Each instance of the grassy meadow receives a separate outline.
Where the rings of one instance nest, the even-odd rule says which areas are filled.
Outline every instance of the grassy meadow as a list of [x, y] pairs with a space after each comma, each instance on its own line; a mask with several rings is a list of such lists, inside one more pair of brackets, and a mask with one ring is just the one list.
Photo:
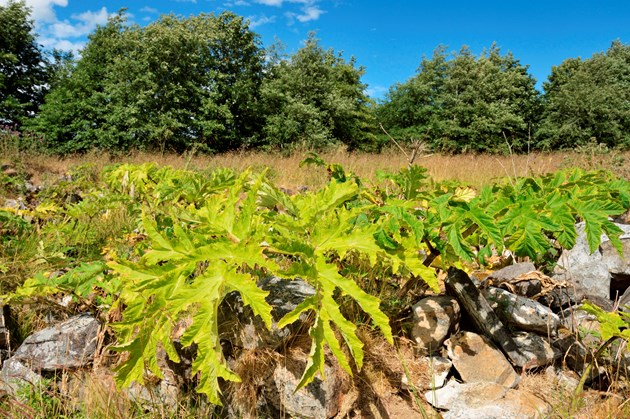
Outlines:
[[[5, 150], [0, 152], [1, 163], [16, 163], [31, 174], [35, 184], [51, 176], [62, 175], [72, 168], [87, 164], [92, 165], [95, 172], [100, 172], [104, 166], [119, 163], [143, 163], [154, 162], [161, 166], [171, 166], [177, 169], [213, 169], [223, 167], [241, 171], [249, 167], [260, 170], [268, 167], [270, 177], [279, 185], [289, 189], [305, 186], [316, 189], [328, 180], [325, 170], [314, 170], [308, 167], [300, 167], [300, 163], [306, 154], [306, 150], [288, 155], [277, 153], [243, 151], [215, 155], [165, 154], [134, 152], [125, 155], [96, 152], [62, 158], [38, 154], [21, 154]], [[630, 179], [630, 151], [621, 152], [595, 147], [588, 147], [579, 150], [521, 155], [462, 154], [456, 155], [432, 154], [418, 154], [413, 163], [426, 168], [430, 176], [436, 181], [453, 180], [467, 183], [474, 187], [490, 184], [499, 178], [510, 178], [548, 173], [564, 168], [578, 167], [590, 170], [608, 169], [617, 175]], [[390, 148], [378, 154], [364, 153], [350, 153], [340, 148], [323, 152], [318, 155], [326, 162], [340, 164], [347, 170], [363, 179], [374, 180], [377, 170], [396, 171], [408, 165], [412, 151]]]
[[[229, 168], [240, 171], [250, 167], [257, 171], [268, 169], [270, 178], [280, 187], [294, 191], [303, 185], [314, 191], [328, 181], [326, 169], [300, 166], [308, 150], [290, 155], [258, 152], [236, 152], [218, 155], [183, 155], [136, 152], [125, 155], [96, 152], [62, 158], [34, 153], [25, 153], [0, 148], [0, 162], [3, 166], [5, 181], [11, 177], [5, 174], [12, 170], [34, 185], [45, 187], [59, 182], [60, 178], [79, 167], [85, 179], [98, 179], [105, 167], [118, 163], [154, 163], [179, 169], [211, 170], [218, 168]], [[35, 228], [18, 241], [6, 235], [0, 247], [0, 293], [5, 293], [40, 271], [51, 272], [67, 267], [68, 260], [63, 254], [65, 246], [73, 245], [78, 250], [70, 257], [76, 261], [98, 259], [109, 251], [132, 253], [137, 235], [132, 233], [137, 220], [123, 208], [112, 207], [104, 218], [82, 213], [60, 220], [57, 226]], [[48, 381], [41, 388], [33, 387], [19, 401], [0, 395], [0, 417], [121, 417], [163, 418], [168, 417], [217, 417], [211, 407], [184, 398], [175, 410], [160, 408], [147, 410], [116, 389], [109, 366], [117, 362], [104, 344], [92, 372], [73, 373], [59, 382]], [[414, 163], [426, 168], [429, 175], [436, 181], [453, 180], [468, 184], [474, 188], [496, 183], [499, 178], [509, 181], [521, 176], [538, 175], [572, 167], [596, 170], [604, 169], [630, 180], [630, 152], [619, 152], [599, 147], [588, 147], [570, 151], [521, 155], [448, 155], [419, 153]], [[365, 326], [359, 332], [366, 343], [366, 365], [354, 381], [350, 396], [361, 402], [386, 405], [395, 412], [395, 406], [405, 402], [398, 393], [401, 376], [425, 377], [429, 372], [414, 357], [413, 342], [401, 336], [395, 353], [380, 335], [375, 335]], [[630, 407], [622, 397], [628, 393], [626, 388], [612, 389], [606, 393], [590, 390], [576, 400], [572, 392], [543, 374], [524, 372], [520, 387], [545, 396], [545, 400], [553, 406], [553, 417], [583, 417], [594, 418], [629, 417]], [[349, 153], [340, 148], [318, 154], [325, 162], [341, 164], [345, 169], [368, 181], [377, 182], [376, 171], [382, 170], [395, 172], [408, 165], [411, 151], [392, 148], [379, 154]], [[22, 307], [19, 327], [21, 338], [45, 326], [46, 310]], [[411, 403], [417, 411], [431, 417], [432, 410], [414, 389]], [[252, 364], [239, 366], [245, 372], [264, 371], [266, 361], [264, 357], [251, 360]], [[18, 198], [17, 190], [4, 185], [0, 192], [0, 207], [5, 200]], [[72, 195], [73, 190], [57, 186], [59, 191]], [[4, 226], [3, 235], [19, 228]]]

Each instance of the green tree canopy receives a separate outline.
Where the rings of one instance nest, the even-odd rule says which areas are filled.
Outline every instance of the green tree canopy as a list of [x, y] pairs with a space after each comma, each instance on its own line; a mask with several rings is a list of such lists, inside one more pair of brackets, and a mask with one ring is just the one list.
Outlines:
[[33, 23], [30, 18], [31, 10], [26, 6], [24, 1], [18, 1], [10, 0], [6, 6], [0, 6], [0, 123], [15, 125], [21, 124], [25, 118], [36, 112], [44, 96], [48, 79], [48, 65], [41, 48], [36, 42]]
[[262, 81], [262, 52], [257, 35], [250, 31], [244, 19], [228, 12], [219, 15], [203, 14], [186, 18], [166, 15], [145, 27], [126, 24], [123, 10], [92, 34], [72, 74], [52, 91], [31, 128], [44, 134], [53, 150], [64, 152], [82, 151], [93, 147], [122, 150], [138, 148], [182, 151], [192, 147], [213, 151], [223, 151], [239, 147], [257, 135], [261, 121], [257, 111], [257, 101]]
[[351, 149], [360, 148], [368, 148], [374, 144], [375, 137], [371, 101], [365, 94], [365, 86], [360, 80], [364, 72], [363, 68], [356, 68], [354, 58], [348, 61], [331, 49], [325, 50], [321, 47], [314, 33], [310, 33], [304, 46], [288, 59], [279, 59], [271, 65], [263, 86], [262, 94], [266, 118], [263, 130], [266, 144], [272, 147], [290, 149], [298, 144], [314, 148], [320, 148], [337, 143], [343, 143]]
[[524, 66], [510, 53], [502, 55], [498, 47], [494, 45], [476, 58], [466, 46], [456, 54], [448, 55], [444, 46], [437, 47], [431, 59], [424, 57], [415, 76], [406, 82], [392, 86], [384, 102], [377, 110], [377, 118], [394, 136], [427, 140], [435, 149], [452, 152], [479, 151], [504, 151], [508, 146], [516, 150], [526, 148], [532, 127], [539, 111], [539, 95], [535, 88], [535, 81]]
[[536, 139], [542, 147], [550, 149], [566, 148], [584, 145], [592, 141], [612, 147], [616, 146], [626, 148], [630, 147], [630, 45], [626, 45], [616, 40], [606, 52], [595, 54], [590, 59], [571, 58], [552, 68], [552, 72], [544, 86], [545, 109], [540, 127], [537, 132]]

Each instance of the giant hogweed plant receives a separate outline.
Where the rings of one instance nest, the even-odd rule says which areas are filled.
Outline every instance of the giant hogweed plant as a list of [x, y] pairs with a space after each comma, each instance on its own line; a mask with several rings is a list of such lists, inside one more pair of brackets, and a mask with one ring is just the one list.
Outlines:
[[[228, 293], [237, 292], [267, 326], [271, 326], [271, 307], [265, 300], [267, 293], [256, 285], [261, 274], [306, 279], [317, 291], [279, 321], [279, 328], [296, 321], [302, 313], [311, 312], [314, 318], [309, 332], [312, 342], [310, 357], [298, 387], [308, 385], [318, 373], [323, 376], [325, 346], [329, 348], [344, 369], [351, 373], [351, 361], [360, 369], [363, 361], [363, 344], [357, 335], [355, 321], [347, 315], [342, 304], [349, 300], [358, 305], [391, 344], [392, 331], [381, 301], [360, 286], [362, 277], [394, 275], [407, 281], [398, 285], [400, 296], [419, 286], [437, 289], [437, 270], [465, 261], [482, 263], [494, 251], [507, 250], [540, 261], [561, 246], [571, 248], [576, 239], [575, 221], [584, 221], [589, 245], [594, 251], [605, 232], [619, 250], [619, 229], [607, 219], [630, 207], [630, 184], [603, 172], [568, 171], [503, 183], [477, 191], [452, 182], [432, 183], [422, 168], [412, 166], [396, 174], [381, 174], [382, 183], [374, 187], [347, 173], [339, 165], [328, 165], [331, 181], [317, 192], [288, 196], [269, 182], [264, 173], [256, 176], [247, 171], [239, 176], [225, 169], [206, 174], [147, 165], [120, 165], [105, 171], [110, 193], [127, 195], [142, 208], [140, 225], [147, 238], [140, 253], [117, 257], [108, 263], [109, 272], [103, 276], [102, 261], [98, 264], [99, 280], [89, 285], [101, 291], [108, 287], [102, 283], [115, 278], [116, 305], [124, 308], [122, 321], [112, 325], [118, 341], [117, 351], [129, 353], [126, 361], [118, 368], [118, 384], [143, 383], [147, 369], [159, 377], [163, 376], [157, 364], [157, 349], [162, 346], [172, 361], [180, 361], [172, 341], [173, 331], [179, 320], [193, 320], [179, 341], [183, 346], [197, 345], [193, 369], [199, 378], [198, 391], [206, 394], [212, 403], [220, 403], [219, 380], [239, 381], [239, 377], [226, 365], [219, 340], [217, 318], [219, 306]], [[50, 280], [39, 276], [21, 296], [53, 291]], [[89, 275], [65, 275], [73, 281], [90, 281]], [[56, 287], [63, 291], [67, 282]], [[82, 265], [81, 272], [91, 271]]]
[[[314, 322], [309, 332], [312, 339], [311, 355], [298, 387], [308, 385], [318, 373], [323, 375], [325, 346], [329, 348], [344, 369], [351, 374], [352, 368], [341, 346], [345, 344], [358, 368], [362, 367], [363, 345], [356, 333], [356, 325], [343, 315], [336, 299], [341, 295], [352, 297], [391, 344], [393, 339], [387, 316], [380, 310], [380, 301], [360, 288], [355, 281], [340, 275], [341, 263], [350, 252], [365, 256], [371, 265], [386, 262], [396, 271], [405, 269], [419, 276], [427, 272], [416, 251], [389, 253], [379, 245], [377, 237], [378, 223], [357, 221], [370, 205], [360, 202], [360, 188], [356, 182], [332, 182], [317, 193], [288, 197], [268, 183], [263, 175], [253, 178], [246, 171], [229, 188], [213, 195], [201, 205], [174, 206], [162, 217], [169, 217], [172, 228], [168, 234], [158, 230], [156, 220], [148, 213], [143, 216], [144, 229], [153, 246], [136, 262], [121, 259], [109, 264], [125, 283], [119, 299], [126, 305], [121, 322], [113, 325], [120, 343], [115, 350], [129, 352], [129, 358], [118, 371], [121, 385], [144, 381], [145, 367], [161, 378], [156, 358], [157, 345], [162, 345], [173, 362], [180, 360], [170, 339], [177, 320], [192, 318], [192, 324], [180, 339], [184, 347], [195, 344], [198, 352], [192, 370], [200, 375], [198, 391], [206, 394], [212, 403], [219, 403], [219, 379], [238, 381], [238, 377], [228, 368], [222, 354], [217, 323], [219, 305], [229, 293], [236, 291], [267, 326], [271, 326], [271, 307], [265, 300], [267, 293], [257, 287], [257, 272], [304, 279], [317, 291], [279, 321], [278, 328], [296, 321], [303, 312], [314, 312]], [[342, 341], [334, 334], [338, 330]], [[437, 281], [430, 284], [437, 289]]]

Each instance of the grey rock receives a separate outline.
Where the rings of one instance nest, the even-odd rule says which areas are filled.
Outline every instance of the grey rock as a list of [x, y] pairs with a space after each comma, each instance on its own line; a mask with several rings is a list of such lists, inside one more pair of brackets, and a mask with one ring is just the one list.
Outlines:
[[494, 311], [504, 320], [509, 324], [521, 330], [536, 332], [544, 335], [555, 334], [561, 323], [559, 317], [548, 308], [537, 302], [528, 298], [513, 294], [503, 289], [494, 287], [491, 287], [481, 291]]
[[580, 374], [581, 374], [585, 367], [592, 359], [590, 352], [586, 350], [585, 346], [579, 341], [574, 333], [566, 329], [560, 331], [559, 336], [552, 340], [552, 346], [557, 355], [562, 358], [564, 364], [565, 364], [572, 370]]
[[517, 277], [523, 274], [537, 270], [533, 263], [529, 262], [523, 262], [521, 263], [516, 263], [505, 267], [490, 274], [486, 279], [486, 281], [492, 281], [493, 283], [502, 282], [508, 282]]
[[575, 372], [571, 371], [564, 370], [553, 366], [550, 366], [545, 369], [545, 375], [552, 380], [567, 390], [573, 392], [578, 387], [579, 383], [579, 376]]
[[612, 274], [623, 274], [630, 275], [630, 251], [630, 244], [626, 243], [630, 240], [630, 225], [622, 224], [616, 224], [624, 233], [620, 236], [624, 249], [624, 258], [620, 257], [612, 246], [608, 238], [604, 233], [601, 237], [601, 244], [595, 252], [591, 253], [587, 242], [585, 230], [585, 222], [576, 224], [578, 236], [575, 246], [570, 250], [564, 250], [556, 266], [554, 279], [563, 279], [571, 281], [583, 288], [587, 294], [609, 299], [611, 292], [610, 285]]
[[574, 306], [562, 311], [562, 323], [566, 328], [574, 333], [577, 333], [581, 330], [586, 330], [599, 331], [599, 323], [596, 316], [581, 309], [580, 306]]
[[55, 326], [41, 330], [26, 338], [22, 344], [16, 351], [12, 359], [20, 361], [35, 371], [55, 371], [81, 368], [92, 362], [97, 344], [97, 337], [100, 325], [97, 319], [87, 315], [81, 315], [69, 319]]
[[544, 401], [530, 393], [520, 390], [509, 389], [496, 383], [485, 382], [467, 383], [458, 383], [452, 380], [444, 387], [433, 391], [426, 392], [425, 396], [426, 400], [435, 407], [447, 411], [442, 413], [443, 419], [515, 419], [544, 417], [545, 414], [549, 412], [550, 408]]
[[617, 274], [630, 275], [630, 225], [622, 224], [617, 224], [624, 232], [620, 237], [622, 245], [623, 258], [613, 246], [610, 241], [606, 241], [601, 244], [600, 249], [602, 256], [602, 261], [607, 267], [611, 274]]
[[268, 330], [261, 319], [255, 315], [249, 306], [245, 306], [239, 294], [231, 293], [220, 306], [218, 319], [219, 327], [219, 334], [222, 340], [229, 342], [229, 347], [238, 347], [246, 349], [267, 348], [277, 348], [301, 326], [300, 321], [281, 329], [277, 328], [277, 323], [283, 316], [291, 311], [306, 298], [315, 294], [315, 289], [303, 280], [298, 279], [292, 280], [275, 277], [269, 277], [260, 280], [258, 286], [264, 290], [269, 291], [266, 301], [272, 306], [272, 313], [273, 320], [272, 329]]
[[455, 296], [475, 328], [488, 337], [495, 343], [506, 353], [513, 364], [521, 367], [531, 361], [520, 353], [507, 328], [498, 316], [492, 309], [477, 287], [471, 280], [467, 273], [457, 268], [449, 268], [445, 282], [446, 291], [451, 295]]
[[9, 208], [19, 210], [23, 210], [27, 209], [26, 205], [24, 203], [21, 199], [6, 199], [3, 206], [6, 208]]
[[334, 361], [327, 357], [324, 369], [325, 381], [317, 377], [309, 385], [297, 391], [296, 389], [301, 377], [306, 360], [305, 353], [303, 359], [295, 360], [288, 362], [280, 362], [275, 369], [263, 391], [266, 401], [288, 417], [320, 419], [333, 418], [340, 410], [345, 393], [344, 374]]
[[413, 315], [412, 339], [417, 343], [418, 352], [424, 355], [435, 353], [439, 351], [444, 341], [451, 334], [457, 331], [459, 327], [460, 315], [460, 306], [454, 298], [446, 296], [430, 296], [421, 300], [412, 307]]
[[32, 370], [20, 360], [14, 358], [10, 358], [4, 362], [0, 371], [0, 390], [5, 391], [14, 397], [18, 395], [19, 390], [27, 386], [35, 386], [43, 380], [43, 377]]
[[454, 335], [445, 342], [448, 352], [448, 356], [464, 382], [468, 383], [481, 381], [485, 382], [496, 383], [509, 388], [514, 387], [518, 384], [519, 376], [503, 354], [485, 337], [472, 332], [463, 331]]
[[562, 288], [555, 288], [550, 292], [539, 297], [537, 301], [549, 308], [554, 312], [558, 312], [572, 305], [580, 303], [584, 298], [585, 292], [582, 288], [575, 285], [576, 284], [571, 284], [570, 286]]
[[522, 367], [526, 369], [548, 365], [554, 362], [558, 356], [554, 351], [547, 339], [534, 333], [522, 332], [517, 332], [513, 334], [513, 338], [521, 353], [530, 360], [527, 365]]

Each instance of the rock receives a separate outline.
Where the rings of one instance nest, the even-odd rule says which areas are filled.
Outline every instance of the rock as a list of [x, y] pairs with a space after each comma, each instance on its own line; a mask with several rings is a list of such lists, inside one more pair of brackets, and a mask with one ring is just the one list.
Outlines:
[[[428, 372], [429, 372], [431, 381], [429, 384], [430, 388], [435, 389], [443, 387], [447, 381], [448, 375], [449, 375], [453, 364], [448, 358], [437, 356], [433, 357], [425, 357], [421, 359], [426, 363]], [[406, 374], [403, 374], [401, 381], [402, 385], [401, 387], [406, 390], [409, 389], [408, 379]], [[415, 386], [418, 388], [426, 388], [426, 383], [422, 382], [418, 382]]]
[[602, 255], [602, 261], [607, 267], [611, 274], [615, 274], [630, 275], [630, 225], [622, 224], [617, 224], [624, 232], [620, 237], [622, 245], [623, 257], [618, 253], [617, 249], [615, 249], [610, 241], [606, 241], [601, 244], [599, 249]]
[[456, 297], [458, 301], [465, 311], [475, 327], [500, 347], [509, 357], [512, 363], [520, 367], [524, 366], [530, 361], [520, 353], [508, 330], [493, 310], [475, 285], [464, 271], [454, 268], [449, 268], [445, 282], [445, 286], [448, 293]]
[[545, 375], [556, 383], [563, 387], [568, 391], [573, 392], [578, 387], [579, 383], [579, 376], [574, 372], [561, 369], [557, 368], [553, 366], [550, 366], [545, 369]]
[[231, 293], [220, 306], [218, 320], [220, 338], [229, 343], [228, 347], [244, 348], [249, 350], [259, 348], [278, 348], [292, 333], [300, 328], [301, 323], [297, 322], [282, 329], [277, 328], [277, 321], [292, 310], [305, 299], [315, 294], [315, 289], [303, 280], [298, 279], [292, 280], [273, 277], [260, 279], [258, 286], [264, 290], [269, 291], [266, 301], [272, 306], [272, 314], [273, 320], [272, 329], [268, 330], [261, 319], [254, 315], [250, 307], [244, 305], [238, 293]]
[[486, 382], [496, 383], [509, 388], [514, 387], [518, 384], [519, 377], [503, 354], [485, 337], [472, 332], [463, 331], [454, 335], [445, 342], [449, 357], [464, 382], [468, 383], [481, 381]]
[[543, 416], [549, 412], [549, 406], [541, 399], [526, 391], [510, 389], [495, 383], [486, 382], [466, 383], [458, 383], [452, 380], [445, 387], [432, 391], [427, 392], [425, 396], [426, 400], [435, 407], [447, 411], [442, 413], [442, 419], [509, 419], [535, 418]]
[[417, 344], [417, 348], [420, 353], [424, 355], [432, 354], [439, 351], [445, 339], [451, 334], [457, 332], [459, 327], [460, 313], [460, 306], [454, 298], [446, 296], [430, 296], [421, 300], [412, 307], [413, 313], [413, 319], [412, 338]]
[[521, 353], [530, 360], [527, 364], [522, 367], [525, 369], [539, 367], [553, 363], [557, 357], [550, 344], [546, 339], [534, 333], [522, 332], [517, 332], [513, 334], [513, 338]]
[[573, 333], [577, 333], [581, 330], [586, 330], [599, 331], [599, 323], [596, 316], [581, 309], [580, 306], [575, 306], [567, 309], [562, 312], [562, 322], [565, 327]]
[[579, 342], [574, 333], [566, 329], [561, 329], [557, 338], [552, 339], [552, 346], [558, 356], [562, 358], [562, 363], [580, 375], [586, 365], [592, 358], [584, 346]]
[[516, 263], [505, 267], [499, 270], [494, 272], [488, 276], [484, 282], [495, 284], [497, 284], [505, 282], [509, 282], [515, 278], [523, 274], [536, 270], [534, 264], [530, 262], [525, 262], [521, 263]]
[[630, 238], [630, 225], [622, 224], [616, 224], [624, 233], [620, 236], [624, 249], [624, 258], [619, 257], [605, 233], [601, 237], [601, 243], [598, 249], [591, 254], [586, 237], [585, 222], [576, 224], [578, 236], [575, 246], [570, 250], [564, 250], [556, 266], [554, 278], [569, 280], [582, 287], [587, 294], [609, 299], [614, 296], [611, 292], [611, 282], [612, 274], [619, 275], [630, 275]]
[[272, 405], [279, 411], [288, 417], [321, 419], [332, 418], [339, 412], [346, 392], [346, 384], [343, 376], [344, 372], [339, 368], [334, 360], [327, 358], [324, 369], [325, 381], [317, 377], [310, 384], [296, 392], [295, 390], [300, 380], [307, 357], [305, 353], [298, 357], [295, 353], [290, 356], [297, 356], [298, 359], [287, 359], [283, 362], [278, 363], [269, 381], [262, 391], [267, 403]]
[[585, 292], [581, 287], [571, 284], [569, 286], [562, 288], [555, 288], [550, 292], [539, 297], [537, 301], [549, 308], [554, 312], [558, 312], [572, 305], [580, 303], [584, 298]]
[[21, 198], [19, 199], [6, 199], [4, 203], [3, 207], [18, 210], [23, 210], [27, 209], [26, 205], [24, 203]]
[[19, 361], [35, 371], [55, 371], [81, 368], [92, 362], [97, 344], [97, 337], [100, 325], [97, 319], [87, 315], [81, 315], [69, 319], [55, 326], [41, 330], [26, 338], [11, 359]]
[[613, 222], [620, 224], [630, 224], [630, 210], [629, 208], [626, 212], [620, 215], [613, 218]]
[[27, 386], [35, 386], [44, 379], [41, 375], [36, 373], [19, 360], [14, 358], [10, 358], [4, 362], [0, 371], [0, 390], [5, 391], [14, 397], [17, 396], [21, 389]]
[[500, 288], [491, 287], [481, 291], [492, 308], [503, 319], [509, 324], [521, 330], [530, 331], [546, 335], [555, 334], [561, 322], [559, 317], [548, 308], [539, 303], [528, 298], [516, 295]]

